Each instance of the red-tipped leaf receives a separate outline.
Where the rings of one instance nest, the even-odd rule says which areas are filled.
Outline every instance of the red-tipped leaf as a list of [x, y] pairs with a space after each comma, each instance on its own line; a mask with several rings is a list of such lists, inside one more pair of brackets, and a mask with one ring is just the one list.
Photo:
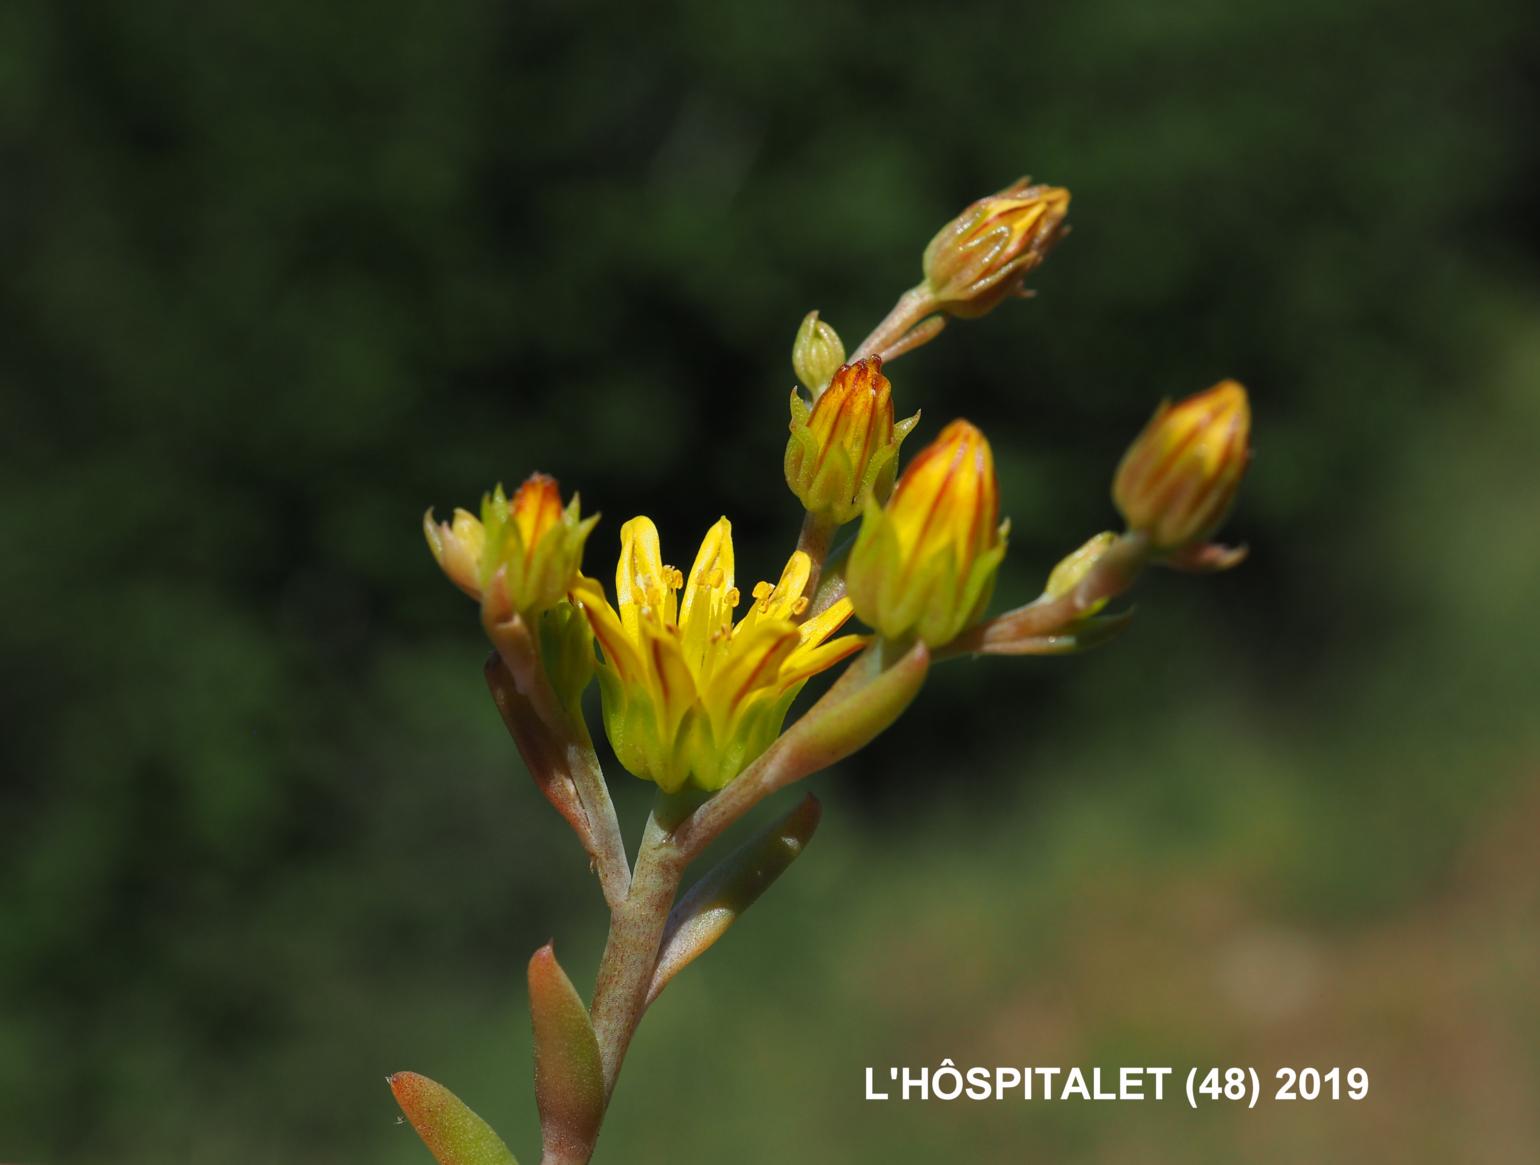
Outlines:
[[592, 1147], [605, 1111], [605, 1085], [599, 1049], [586, 1007], [557, 961], [551, 943], [539, 948], [530, 961], [528, 975], [534, 1037], [535, 1087], [546, 1154], [564, 1157]]
[[446, 1088], [427, 1077], [411, 1072], [401, 1072], [388, 1077], [388, 1083], [399, 1105], [414, 1129], [440, 1165], [518, 1165], [514, 1156], [487, 1123]]

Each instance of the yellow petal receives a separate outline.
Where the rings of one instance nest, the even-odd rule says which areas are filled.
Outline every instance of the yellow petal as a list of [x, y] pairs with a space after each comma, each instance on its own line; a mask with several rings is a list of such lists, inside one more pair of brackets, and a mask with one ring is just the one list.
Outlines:
[[801, 683], [860, 651], [868, 641], [868, 636], [848, 635], [814, 647], [805, 643], [784, 660], [777, 677], [778, 689], [783, 692], [790, 687]]
[[756, 690], [776, 686], [781, 666], [798, 647], [800, 636], [795, 623], [762, 621], [746, 629], [740, 628], [733, 636], [730, 654], [719, 663], [710, 683], [708, 697], [716, 726], [723, 726], [735, 707], [744, 701]]
[[710, 643], [730, 629], [733, 609], [738, 604], [738, 593], [734, 585], [734, 554], [729, 520], [723, 516], [706, 534], [686, 582], [679, 614], [679, 621], [686, 657], [704, 680], [704, 662]]
[[804, 644], [816, 645], [826, 639], [841, 627], [850, 617], [853, 612], [852, 601], [847, 597], [842, 597], [817, 615], [806, 620], [800, 626], [801, 639]]
[[697, 690], [694, 676], [685, 659], [682, 642], [673, 628], [658, 628], [647, 622], [643, 627], [640, 647], [648, 675], [648, 681], [660, 712], [660, 728], [665, 744], [676, 734], [686, 714], [697, 702]]
[[620, 617], [610, 605], [597, 581], [581, 575], [571, 590], [572, 601], [582, 610], [590, 625], [606, 661], [618, 675], [622, 683], [634, 685], [643, 683], [647, 673], [637, 643], [627, 635]]
[[640, 643], [640, 624], [647, 620], [657, 625], [669, 625], [675, 622], [675, 595], [677, 571], [665, 566], [661, 557], [657, 530], [652, 520], [642, 515], [627, 522], [621, 529], [622, 548], [616, 575], [617, 602], [621, 619], [627, 634], [634, 642]]

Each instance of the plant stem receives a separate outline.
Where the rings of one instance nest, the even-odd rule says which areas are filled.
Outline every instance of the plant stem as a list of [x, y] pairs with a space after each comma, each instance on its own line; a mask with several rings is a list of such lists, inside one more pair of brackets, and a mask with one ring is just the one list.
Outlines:
[[626, 1051], [644, 1011], [665, 927], [685, 866], [656, 810], [648, 820], [627, 897], [612, 913], [610, 930], [598, 973], [590, 1013], [603, 1064], [606, 1096], [612, 1094]]
[[796, 549], [807, 554], [811, 561], [811, 571], [803, 593], [808, 598], [810, 607], [818, 589], [824, 563], [838, 527], [834, 522], [809, 512], [805, 516]]
[[940, 659], [989, 650], [991, 645], [1030, 639], [1060, 632], [1096, 606], [1127, 591], [1137, 579], [1149, 560], [1150, 551], [1147, 537], [1140, 532], [1123, 535], [1097, 562], [1083, 580], [1068, 592], [1055, 598], [1043, 597], [980, 624], [961, 635], [936, 655]]
[[624, 841], [606, 782], [583, 718], [568, 711], [557, 697], [542, 666], [531, 630], [519, 615], [501, 620], [490, 618], [484, 610], [483, 619], [488, 636], [507, 667], [520, 694], [527, 699], [551, 738], [550, 744], [558, 749], [583, 811], [586, 826], [581, 837], [594, 865], [607, 903], [613, 912], [627, 898], [631, 876]]
[[903, 294], [889, 313], [865, 339], [850, 358], [852, 361], [874, 355], [890, 360], [932, 339], [941, 329], [944, 319], [934, 324], [928, 323], [925, 318], [936, 313], [937, 305], [926, 284], [922, 283]]

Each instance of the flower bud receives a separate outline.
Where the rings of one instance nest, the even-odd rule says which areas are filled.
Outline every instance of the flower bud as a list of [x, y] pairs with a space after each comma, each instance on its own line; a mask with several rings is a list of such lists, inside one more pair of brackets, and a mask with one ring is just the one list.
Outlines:
[[923, 263], [927, 286], [941, 310], [959, 318], [976, 318], [989, 312], [1009, 296], [1023, 294], [1023, 282], [1062, 235], [1071, 194], [1062, 188], [1034, 184], [1024, 177], [1002, 191], [973, 203], [934, 237], [924, 252]]
[[887, 638], [899, 640], [915, 635], [932, 648], [946, 644], [980, 617], [990, 598], [997, 569], [1005, 552], [1009, 522], [998, 525], [998, 488], [990, 446], [980, 431], [966, 420], [956, 420], [906, 468], [885, 508], [869, 500], [846, 570], [847, 589], [857, 615]]
[[881, 357], [871, 357], [839, 367], [817, 402], [809, 407], [796, 391], [792, 391], [790, 433], [784, 464], [787, 483], [808, 511], [842, 525], [859, 515], [868, 494], [881, 505], [892, 492], [900, 444], [917, 422], [919, 414], [894, 424], [890, 382], [881, 372]]
[[1170, 553], [1204, 542], [1222, 521], [1231, 504], [1249, 459], [1250, 410], [1245, 388], [1231, 379], [1176, 403], [1164, 402], [1124, 456], [1114, 479], [1113, 498], [1131, 531], [1145, 533], [1155, 553]]
[[[1118, 534], [1108, 531], [1094, 536], [1057, 564], [1051, 572], [1045, 585], [1044, 594], [1048, 599], [1059, 599], [1071, 593], [1086, 577], [1106, 552], [1118, 539]], [[1096, 614], [1105, 604], [1107, 600], [1102, 598], [1085, 610], [1084, 615]]]
[[539, 614], [562, 601], [579, 570], [584, 543], [598, 516], [582, 519], [577, 495], [563, 508], [556, 480], [538, 472], [524, 482], [510, 501], [500, 485], [483, 499], [480, 519], [459, 508], [449, 523], [435, 523], [431, 509], [424, 516], [424, 532], [433, 556], [451, 580], [478, 602], [493, 596], [524, 616]]
[[815, 309], [806, 315], [797, 332], [792, 355], [793, 368], [798, 380], [816, 399], [845, 360], [845, 347], [833, 327], [822, 321]]
[[580, 703], [582, 695], [593, 678], [596, 664], [592, 631], [582, 612], [568, 601], [563, 600], [542, 614], [539, 624], [540, 656], [552, 689], [564, 707], [573, 712], [575, 720], [581, 718]]

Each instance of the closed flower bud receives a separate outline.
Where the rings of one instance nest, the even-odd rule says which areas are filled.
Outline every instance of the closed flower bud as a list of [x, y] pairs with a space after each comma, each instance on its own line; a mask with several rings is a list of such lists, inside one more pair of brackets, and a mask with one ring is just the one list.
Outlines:
[[816, 399], [845, 360], [845, 347], [833, 327], [821, 320], [816, 310], [808, 313], [799, 328], [795, 339], [792, 358], [793, 368], [798, 380]]
[[1155, 553], [1170, 553], [1202, 543], [1214, 532], [1230, 508], [1249, 459], [1250, 410], [1245, 388], [1231, 379], [1174, 404], [1165, 401], [1123, 457], [1113, 483], [1113, 498], [1131, 531], [1145, 533]]
[[570, 602], [563, 600], [540, 616], [539, 629], [540, 656], [552, 689], [564, 707], [573, 713], [575, 719], [581, 719], [580, 699], [593, 677], [596, 664], [592, 633], [584, 614]]
[[893, 488], [900, 444], [918, 421], [918, 414], [895, 424], [890, 382], [881, 372], [881, 357], [872, 357], [839, 367], [827, 388], [810, 407], [794, 389], [791, 398], [790, 436], [784, 462], [786, 481], [808, 511], [842, 525], [859, 515], [867, 495], [884, 503]]
[[483, 498], [480, 519], [459, 508], [450, 523], [435, 523], [431, 509], [424, 515], [424, 532], [433, 555], [450, 579], [478, 602], [493, 598], [525, 616], [539, 615], [564, 599], [579, 570], [584, 543], [598, 516], [582, 519], [577, 495], [563, 508], [555, 479], [536, 473], [523, 483], [510, 501], [500, 485]]
[[1006, 189], [973, 203], [934, 237], [925, 250], [923, 261], [926, 282], [938, 309], [960, 318], [976, 318], [991, 311], [1008, 296], [1023, 294], [1023, 282], [1062, 235], [1071, 194], [1063, 188], [1033, 184], [1025, 177]]
[[[1115, 533], [1108, 531], [1094, 536], [1057, 564], [1051, 572], [1045, 585], [1044, 594], [1048, 599], [1059, 599], [1071, 593], [1086, 577], [1102, 557], [1117, 541], [1118, 537]], [[1088, 615], [1094, 614], [1104, 606], [1107, 600], [1102, 598], [1083, 612]]]
[[998, 566], [1005, 552], [1009, 522], [998, 524], [998, 488], [990, 446], [980, 431], [966, 420], [956, 420], [913, 460], [898, 482], [885, 508], [869, 500], [847, 567], [845, 580], [856, 614], [887, 638], [900, 641], [915, 635], [932, 648], [947, 644], [980, 617], [990, 598]]

